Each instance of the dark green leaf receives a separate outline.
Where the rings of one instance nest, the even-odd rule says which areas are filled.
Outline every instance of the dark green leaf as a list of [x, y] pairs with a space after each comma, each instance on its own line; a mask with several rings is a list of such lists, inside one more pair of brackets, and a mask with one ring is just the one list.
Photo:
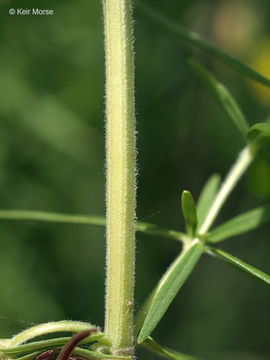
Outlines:
[[186, 229], [188, 234], [191, 236], [193, 236], [195, 232], [197, 224], [197, 213], [195, 203], [191, 193], [189, 191], [185, 190], [184, 190], [181, 197], [182, 209], [186, 225]]
[[162, 346], [157, 343], [153, 338], [149, 337], [142, 343], [142, 345], [156, 353], [162, 357], [173, 360], [194, 360], [198, 359], [198, 358], [180, 353], [170, 349]]
[[166, 272], [161, 279], [156, 288], [151, 295], [146, 305], [141, 313], [144, 319], [143, 324], [138, 337], [138, 343], [142, 343], [152, 332], [161, 319], [171, 303], [191, 273], [199, 259], [203, 251], [204, 247], [202, 243], [197, 241], [194, 241], [189, 248], [179, 255]]
[[220, 107], [236, 127], [243, 137], [246, 138], [247, 132], [249, 127], [247, 122], [241, 110], [228, 89], [221, 83], [204, 67], [195, 60], [193, 59], [189, 61], [189, 62], [193, 70], [210, 90]]
[[243, 233], [249, 231], [253, 230], [270, 220], [270, 205], [266, 205], [237, 216], [234, 218], [219, 226], [212, 230], [206, 240], [211, 243], [216, 243], [226, 239]]
[[270, 276], [263, 272], [248, 264], [236, 257], [220, 249], [215, 248], [211, 247], [207, 247], [207, 253], [217, 258], [218, 259], [223, 261], [252, 277], [264, 283], [265, 284], [270, 285]]
[[218, 174], [214, 174], [208, 179], [201, 192], [197, 203], [198, 229], [202, 225], [212, 204], [219, 186], [220, 182], [220, 177]]
[[137, 4], [139, 8], [140, 8], [147, 14], [155, 21], [159, 23], [171, 31], [175, 33], [185, 42], [211, 55], [228, 66], [240, 73], [264, 85], [270, 87], [270, 80], [264, 76], [240, 61], [232, 56], [221, 50], [216, 47], [215, 45], [204, 39], [198, 34], [194, 31], [190, 31], [186, 29], [178, 23], [165, 16], [151, 7], [144, 4], [144, 2], [138, 1]]

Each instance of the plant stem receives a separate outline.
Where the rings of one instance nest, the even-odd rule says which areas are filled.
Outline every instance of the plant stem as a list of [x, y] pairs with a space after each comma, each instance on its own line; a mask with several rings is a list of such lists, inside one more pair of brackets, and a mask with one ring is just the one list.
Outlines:
[[107, 171], [107, 227], [106, 231], [107, 243], [106, 313], [105, 318], [105, 335], [111, 342], [112, 346], [111, 350], [113, 354], [125, 355], [132, 351], [133, 343], [133, 304], [135, 257], [135, 129], [134, 102], [134, 88], [131, 7], [130, 0], [103, 0], [105, 32], [106, 78], [106, 98], [107, 102], [106, 113], [106, 149]]
[[215, 198], [206, 218], [204, 222], [200, 228], [198, 232], [201, 235], [205, 234], [209, 230], [216, 218], [221, 208], [230, 194], [233, 189], [236, 185], [241, 177], [245, 172], [253, 160], [257, 152], [256, 146], [249, 144], [241, 151], [235, 163], [229, 172], [223, 183], [220, 188]]

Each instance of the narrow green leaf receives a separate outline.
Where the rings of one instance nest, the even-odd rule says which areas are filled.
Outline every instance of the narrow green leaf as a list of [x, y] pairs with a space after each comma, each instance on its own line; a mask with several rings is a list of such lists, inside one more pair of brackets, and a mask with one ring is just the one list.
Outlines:
[[240, 108], [230, 92], [224, 85], [220, 82], [204, 67], [200, 63], [193, 59], [189, 61], [192, 69], [195, 73], [203, 82], [208, 88], [216, 100], [220, 107], [236, 127], [242, 136], [246, 138], [249, 126]]
[[[191, 273], [199, 259], [203, 251], [204, 247], [202, 243], [195, 239], [189, 248], [184, 251], [179, 255], [166, 272], [161, 279], [141, 312], [143, 315], [144, 321], [138, 337], [138, 343], [142, 343], [150, 335], [161, 319], [171, 303]], [[142, 322], [140, 318], [139, 323]]]
[[256, 124], [255, 124], [249, 128], [247, 136], [249, 141], [261, 145], [270, 145], [270, 125], [267, 123], [258, 123]]
[[51, 212], [31, 210], [14, 210], [0, 209], [0, 219], [5, 220], [12, 220], [29, 221], [52, 222], [59, 223], [76, 224], [80, 224], [101, 226], [105, 226], [106, 222], [105, 217], [101, 216], [92, 215], [84, 214], [86, 215], [78, 214], [67, 214]]
[[185, 190], [184, 190], [181, 197], [182, 209], [186, 225], [186, 229], [188, 234], [192, 237], [195, 233], [196, 228], [197, 224], [197, 213], [195, 203], [191, 193], [189, 191]]
[[207, 247], [207, 253], [218, 259], [223, 261], [252, 277], [256, 279], [265, 284], [270, 285], [270, 276], [263, 272], [248, 264], [236, 257], [220, 249], [215, 248], [211, 247]]
[[242, 74], [266, 86], [270, 87], [270, 81], [269, 79], [232, 56], [223, 51], [219, 49], [212, 43], [204, 39], [197, 33], [186, 29], [178, 23], [165, 16], [151, 7], [145, 4], [144, 2], [138, 1], [137, 6], [143, 10], [143, 12], [150, 16], [153, 20], [159, 23], [165, 27], [169, 30], [175, 33], [185, 42], [209, 54], [233, 69]]
[[220, 182], [220, 176], [217, 174], [213, 174], [207, 181], [204, 186], [199, 196], [197, 204], [198, 228], [202, 225], [212, 204], [218, 189]]
[[216, 243], [231, 237], [253, 230], [270, 220], [270, 205], [266, 205], [252, 210], [245, 213], [237, 216], [217, 227], [212, 230], [207, 238], [207, 242], [212, 243]]
[[[0, 348], [0, 352], [10, 356], [23, 354], [36, 351], [37, 350], [41, 350], [55, 348], [60, 347], [66, 344], [70, 339], [70, 337], [60, 337], [62, 338], [57, 338], [31, 342], [21, 345], [13, 347], [5, 348]], [[105, 334], [99, 333], [95, 333], [81, 341], [81, 344], [87, 344], [92, 342], [97, 341], [103, 338]]]
[[[78, 214], [68, 214], [49, 212], [44, 211], [24, 210], [12, 210], [0, 209], [0, 219], [5, 220], [31, 221], [50, 222], [58, 223], [77, 224], [91, 225], [98, 226], [102, 226], [102, 227], [106, 225], [106, 221], [105, 217], [101, 216], [86, 215]], [[161, 236], [161, 237], [170, 238], [180, 241], [184, 241], [186, 235], [178, 231], [172, 230], [155, 225], [150, 223], [142, 222], [138, 222], [136, 225], [136, 230], [150, 235]]]
[[198, 358], [184, 354], [181, 353], [162, 346], [157, 343], [153, 338], [149, 337], [147, 337], [145, 341], [141, 344], [145, 347], [151, 350], [156, 353], [162, 357], [173, 360], [198, 360]]

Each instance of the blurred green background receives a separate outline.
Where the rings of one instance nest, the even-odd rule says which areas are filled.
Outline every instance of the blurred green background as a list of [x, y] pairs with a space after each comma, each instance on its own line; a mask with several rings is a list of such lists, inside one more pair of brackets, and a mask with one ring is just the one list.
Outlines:
[[[102, 5], [98, 0], [57, 1], [25, 0], [0, 0], [0, 31], [0, 207], [11, 209], [32, 209], [76, 213], [105, 214], [104, 190], [104, 65]], [[180, 206], [180, 194], [183, 189], [188, 189], [197, 197], [206, 179], [215, 172], [225, 175], [243, 144], [237, 132], [218, 107], [202, 84], [195, 78], [186, 61], [194, 54], [225, 83], [236, 97], [251, 124], [266, 119], [270, 105], [270, 92], [246, 79], [209, 57], [186, 46], [173, 34], [151, 20], [135, 7], [136, 88], [138, 163], [138, 219], [177, 229], [184, 229]], [[104, 309], [105, 247], [104, 229], [89, 226], [0, 221], [0, 324], [1, 338], [8, 337], [30, 325], [51, 320], [70, 319], [87, 320], [102, 326]], [[166, 346], [209, 359], [269, 359], [270, 307], [270, 290], [262, 285], [222, 263], [205, 255], [153, 334], [155, 338]], [[194, 0], [149, 0], [145, 2], [199, 33], [270, 77], [270, 3], [266, 0], [230, 0], [226, 1]], [[136, 309], [141, 304], [180, 249], [179, 244], [169, 240], [137, 234]], [[266, 153], [259, 156], [230, 198], [218, 219], [218, 223], [270, 200], [270, 156]], [[270, 225], [256, 231], [227, 241], [221, 247], [270, 274], [270, 250], [269, 237]], [[54, 16], [10, 16], [9, 8], [29, 8], [54, 9]], [[138, 350], [141, 359], [156, 359], [155, 355]]]

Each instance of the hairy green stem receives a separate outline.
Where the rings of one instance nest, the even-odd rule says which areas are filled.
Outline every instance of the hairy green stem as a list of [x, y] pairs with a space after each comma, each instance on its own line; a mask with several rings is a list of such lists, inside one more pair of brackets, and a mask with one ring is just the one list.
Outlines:
[[235, 163], [229, 172], [223, 183], [220, 188], [215, 198], [206, 218], [204, 222], [200, 228], [198, 232], [200, 235], [204, 235], [209, 230], [216, 218], [220, 210], [228, 197], [234, 188], [253, 160], [257, 152], [256, 148], [252, 145], [247, 145], [240, 153]]
[[133, 303], [135, 256], [135, 131], [134, 100], [134, 89], [132, 35], [131, 5], [129, 0], [103, 0], [105, 33], [106, 75], [106, 149], [107, 171], [107, 227], [106, 231], [107, 243], [106, 309], [105, 320], [105, 334], [112, 344], [112, 354], [126, 355], [133, 351]]

